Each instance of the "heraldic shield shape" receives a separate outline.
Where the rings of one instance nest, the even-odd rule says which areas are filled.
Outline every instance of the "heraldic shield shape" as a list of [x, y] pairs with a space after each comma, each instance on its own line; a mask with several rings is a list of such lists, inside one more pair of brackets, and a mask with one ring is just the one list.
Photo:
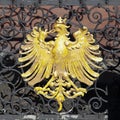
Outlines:
[[[74, 83], [72, 79], [76, 79], [81, 83], [83, 83], [89, 86], [91, 86], [95, 80], [99, 77], [99, 73], [96, 71], [102, 67], [98, 64], [102, 61], [101, 54], [101, 53], [99, 49], [99, 45], [95, 45], [95, 40], [88, 30], [87, 27], [79, 28], [79, 30], [73, 33], [74, 41], [71, 40], [69, 36], [70, 32], [68, 30], [69, 27], [66, 23], [66, 19], [62, 19], [60, 16], [55, 22], [53, 26], [53, 29], [49, 31], [45, 30], [42, 30], [42, 29], [38, 27], [34, 27], [31, 33], [27, 35], [25, 41], [24, 39], [24, 44], [21, 45], [21, 48], [19, 52], [20, 56], [18, 60], [21, 63], [20, 68], [25, 69], [24, 71], [21, 75], [26, 82], [31, 86], [35, 88], [34, 89], [37, 94], [41, 94], [45, 97], [49, 99], [54, 99], [58, 102], [59, 106], [58, 111], [62, 111], [62, 105], [66, 98], [71, 99], [75, 98], [79, 96], [83, 96], [87, 92], [86, 88], [80, 87], [79, 87]], [[54, 40], [51, 40], [47, 42], [45, 40], [48, 36], [48, 34], [54, 34], [52, 33], [56, 33]], [[45, 80], [46, 79], [47, 79], [47, 83], [43, 86], [35, 86], [35, 84], [39, 83]], [[29, 69], [26, 69], [25, 68], [29, 66]]]

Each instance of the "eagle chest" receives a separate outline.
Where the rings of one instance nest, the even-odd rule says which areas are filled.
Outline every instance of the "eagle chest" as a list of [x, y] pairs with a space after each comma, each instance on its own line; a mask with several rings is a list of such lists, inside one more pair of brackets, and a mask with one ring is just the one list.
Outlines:
[[55, 60], [58, 60], [64, 58], [68, 55], [68, 50], [65, 45], [65, 40], [64, 39], [66, 38], [63, 37], [59, 37], [61, 38], [56, 38], [55, 45], [54, 49], [53, 47], [53, 52]]

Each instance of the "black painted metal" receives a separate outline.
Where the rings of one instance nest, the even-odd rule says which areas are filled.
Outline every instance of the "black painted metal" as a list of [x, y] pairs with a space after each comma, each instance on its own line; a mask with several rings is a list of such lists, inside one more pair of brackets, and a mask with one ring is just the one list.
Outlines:
[[[79, 115], [79, 120], [81, 118], [87, 120], [87, 116], [91, 115], [95, 115], [95, 120], [104, 120], [100, 117], [96, 117], [96, 115], [100, 116], [107, 115], [108, 107], [107, 109], [108, 101], [108, 85], [112, 86], [109, 80], [110, 78], [106, 74], [106, 72], [110, 74], [114, 74], [120, 75], [120, 11], [119, 0], [104, 0], [73, 0], [69, 0], [69, 2], [66, 0], [34, 0], [34, 4], [32, 0], [26, 0], [21, 1], [17, 0], [0, 0], [1, 5], [0, 8], [0, 114], [4, 115], [8, 114], [17, 115], [25, 115], [32, 114], [36, 115], [40, 114], [45, 115], [45, 114], [64, 115], [73, 115], [71, 114]], [[100, 76], [93, 86], [87, 88], [89, 92], [83, 98], [79, 97], [75, 99], [65, 101], [63, 105], [63, 111], [59, 113], [57, 111], [58, 106], [56, 101], [47, 99], [40, 95], [39, 96], [34, 93], [33, 88], [29, 87], [23, 80], [20, 74], [23, 71], [19, 68], [19, 64], [17, 60], [19, 48], [25, 37], [35, 25], [39, 26], [44, 28], [51, 29], [53, 22], [60, 16], [68, 18], [67, 23], [72, 25], [70, 29], [71, 33], [76, 30], [80, 27], [84, 25], [88, 27], [91, 33], [93, 33], [97, 43], [99, 44], [102, 52], [103, 61], [102, 65], [104, 69], [100, 71]], [[93, 118], [90, 119], [93, 120]]]
[[9, 4], [10, 5], [11, 4], [15, 4], [19, 6], [22, 4], [25, 5], [31, 5], [35, 4], [44, 5], [57, 5], [61, 4], [66, 5], [78, 5], [82, 3], [84, 3], [90, 5], [96, 5], [98, 3], [102, 4], [105, 5], [103, 4], [115, 5], [119, 5], [120, 3], [120, 1], [118, 0], [0, 0], [0, 4], [6, 5]]

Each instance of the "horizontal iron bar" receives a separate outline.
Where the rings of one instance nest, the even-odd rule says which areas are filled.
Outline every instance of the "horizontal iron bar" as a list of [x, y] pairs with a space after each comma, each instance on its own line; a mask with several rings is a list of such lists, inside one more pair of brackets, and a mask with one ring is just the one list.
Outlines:
[[35, 120], [84, 120], [82, 119], [87, 120], [107, 120], [108, 116], [106, 115], [100, 114], [102, 115], [84, 115], [86, 116], [80, 115], [68, 115], [70, 114], [62, 115], [52, 115], [48, 114], [50, 115], [36, 115], [38, 116], [34, 115], [0, 115], [1, 120], [28, 120], [26, 119]]
[[24, 5], [31, 5], [35, 4], [40, 5], [77, 5], [84, 4], [91, 5], [95, 5], [99, 3], [103, 5], [107, 5], [105, 4], [112, 5], [120, 5], [120, 0], [0, 0], [0, 5], [10, 5], [15, 4], [19, 6], [22, 5], [26, 6]]

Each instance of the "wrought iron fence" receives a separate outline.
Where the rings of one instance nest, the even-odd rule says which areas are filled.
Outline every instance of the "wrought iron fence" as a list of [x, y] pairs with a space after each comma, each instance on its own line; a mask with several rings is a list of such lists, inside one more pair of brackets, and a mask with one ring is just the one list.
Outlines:
[[[119, 1], [105, 0], [96, 0], [89, 1], [77, 0], [71, 1], [59, 0], [49, 0], [51, 1], [43, 0], [35, 0], [34, 2], [31, 0], [27, 1], [27, 0], [18, 1], [14, 0], [5, 0], [0, 2], [0, 63], [0, 114], [3, 115], [37, 115], [35, 116], [41, 115], [41, 116], [49, 114], [52, 115], [57, 115], [57, 117], [46, 117], [53, 119], [78, 119], [105, 120], [108, 113], [108, 96], [107, 83], [109, 83], [108, 79], [103, 77], [106, 72], [120, 74], [120, 5]], [[44, 28], [51, 29], [54, 22], [59, 16], [67, 19], [67, 23], [71, 26], [70, 31], [71, 33], [83, 26], [87, 26], [99, 45], [102, 52], [103, 62], [101, 65], [104, 69], [100, 71], [100, 76], [93, 86], [87, 87], [88, 93], [83, 97], [79, 97], [75, 99], [71, 99], [67, 100], [63, 103], [63, 109], [60, 113], [57, 112], [58, 106], [57, 102], [53, 100], [49, 100], [45, 98], [41, 95], [37, 95], [33, 90], [33, 88], [28, 86], [23, 80], [21, 76], [22, 71], [19, 67], [18, 56], [18, 52], [21, 44], [25, 38], [27, 33], [29, 33], [34, 26], [38, 26]], [[36, 117], [33, 119], [41, 119]], [[21, 117], [21, 119], [27, 119], [25, 118]], [[93, 115], [94, 117], [89, 118]], [[48, 36], [51, 38], [53, 36]], [[71, 116], [74, 114], [75, 116]]]

